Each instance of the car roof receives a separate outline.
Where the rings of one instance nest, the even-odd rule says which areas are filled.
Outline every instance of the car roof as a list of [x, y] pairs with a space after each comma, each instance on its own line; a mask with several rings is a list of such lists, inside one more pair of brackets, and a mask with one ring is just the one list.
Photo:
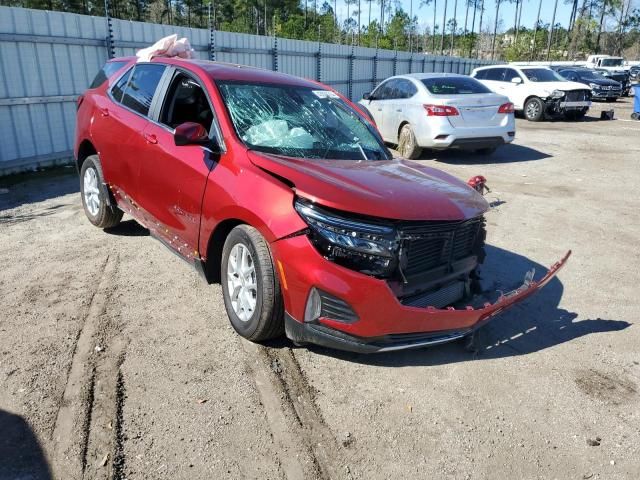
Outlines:
[[[287, 84], [287, 85], [307, 87], [318, 89], [320, 84], [294, 76], [261, 68], [223, 62], [194, 59], [184, 59], [172, 57], [156, 57], [151, 60], [151, 63], [158, 63], [179, 66], [196, 73], [200, 72], [213, 80], [219, 80], [240, 81], [260, 83]], [[136, 61], [137, 57], [122, 57], [113, 59], [113, 61]]]
[[553, 70], [549, 66], [543, 65], [527, 65], [505, 64], [498, 64], [494, 65], [479, 67], [473, 70], [477, 71], [495, 68], [508, 68], [521, 69], [536, 68], [540, 68], [549, 70]]
[[431, 78], [456, 77], [467, 77], [466, 75], [454, 73], [432, 72], [434, 73], [414, 73], [398, 75], [390, 78], [410, 78], [420, 80]]

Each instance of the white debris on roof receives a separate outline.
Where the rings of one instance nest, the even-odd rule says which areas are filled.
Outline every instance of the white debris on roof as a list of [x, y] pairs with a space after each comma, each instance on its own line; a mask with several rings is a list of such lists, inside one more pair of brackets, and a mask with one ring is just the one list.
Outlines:
[[188, 59], [190, 58], [194, 58], [194, 51], [187, 38], [178, 38], [177, 34], [173, 34], [159, 40], [151, 46], [142, 49], [137, 52], [138, 62], [145, 61], [149, 61], [155, 57], [176, 57]]

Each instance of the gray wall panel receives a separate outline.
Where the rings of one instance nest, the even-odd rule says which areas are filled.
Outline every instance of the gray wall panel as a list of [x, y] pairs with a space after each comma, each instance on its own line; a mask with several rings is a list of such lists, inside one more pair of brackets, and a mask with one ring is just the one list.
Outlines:
[[[69, 159], [75, 129], [75, 103], [72, 98], [83, 92], [107, 58], [106, 19], [99, 17], [0, 6], [0, 139], [0, 175]], [[328, 44], [290, 39], [277, 39], [277, 71], [313, 79], [317, 77], [319, 46], [322, 53], [320, 61], [321, 79], [346, 96], [350, 93], [355, 101], [394, 72], [394, 62], [397, 73], [446, 70], [468, 74], [475, 66], [491, 62], [466, 59], [428, 56], [345, 45]], [[113, 19], [112, 23], [116, 56], [134, 55], [137, 49], [150, 45], [162, 37], [173, 33], [188, 37], [199, 59], [209, 59], [209, 30], [153, 24]], [[215, 32], [215, 54], [218, 61], [250, 65], [272, 70], [274, 66], [274, 38], [228, 32]], [[376, 52], [378, 57], [377, 67], [374, 71]]]

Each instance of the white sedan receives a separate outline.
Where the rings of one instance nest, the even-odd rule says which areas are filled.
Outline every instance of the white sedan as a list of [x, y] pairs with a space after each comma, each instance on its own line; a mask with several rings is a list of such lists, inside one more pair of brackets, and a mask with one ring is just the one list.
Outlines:
[[375, 122], [384, 141], [398, 145], [399, 152], [406, 158], [417, 158], [423, 148], [436, 149], [458, 148], [477, 151], [484, 154], [492, 154], [498, 146], [512, 142], [515, 136], [514, 106], [507, 97], [491, 92], [488, 88], [469, 76], [446, 73], [416, 73], [391, 77], [380, 84], [373, 92], [365, 94], [359, 103], [368, 111]]

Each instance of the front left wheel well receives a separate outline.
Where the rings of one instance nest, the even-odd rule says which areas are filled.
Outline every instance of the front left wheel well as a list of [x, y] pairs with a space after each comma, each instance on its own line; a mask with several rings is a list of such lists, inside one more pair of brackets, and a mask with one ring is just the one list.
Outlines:
[[238, 219], [226, 219], [217, 225], [210, 237], [207, 245], [205, 269], [206, 280], [210, 283], [219, 283], [221, 280], [221, 267], [222, 253], [225, 241], [230, 232], [237, 226], [246, 223]]

